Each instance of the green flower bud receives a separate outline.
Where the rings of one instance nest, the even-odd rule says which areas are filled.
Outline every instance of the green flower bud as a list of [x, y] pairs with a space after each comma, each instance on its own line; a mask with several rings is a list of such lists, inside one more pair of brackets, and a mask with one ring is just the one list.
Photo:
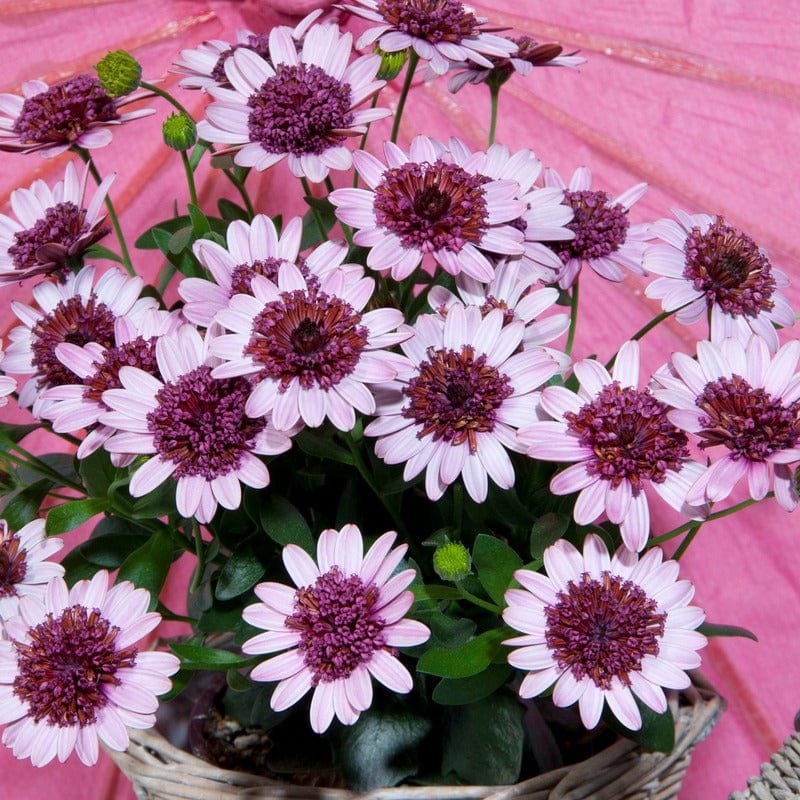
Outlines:
[[388, 52], [384, 51], [377, 45], [375, 45], [374, 52], [381, 56], [381, 64], [376, 77], [379, 80], [384, 80], [388, 81], [394, 79], [401, 71], [408, 57], [408, 49], [394, 52]]
[[471, 567], [471, 559], [468, 549], [458, 542], [449, 542], [437, 548], [433, 556], [433, 566], [436, 573], [442, 580], [456, 582], [464, 579], [469, 575]]
[[162, 128], [163, 139], [168, 146], [177, 151], [185, 151], [194, 145], [197, 140], [197, 134], [195, 122], [185, 114], [173, 113], [164, 122]]
[[129, 54], [122, 50], [108, 52], [95, 67], [101, 85], [111, 97], [119, 97], [135, 90], [140, 84], [142, 69], [140, 64]]

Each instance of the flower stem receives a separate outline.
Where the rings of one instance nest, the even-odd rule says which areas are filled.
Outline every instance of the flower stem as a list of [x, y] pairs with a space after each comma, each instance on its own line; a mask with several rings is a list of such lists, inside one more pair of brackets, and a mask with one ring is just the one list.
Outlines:
[[488, 146], [494, 145], [498, 115], [499, 95], [501, 86], [493, 84], [489, 84], [491, 103], [491, 109], [490, 124], [488, 140]]
[[702, 521], [691, 528], [686, 536], [675, 551], [672, 557], [677, 562], [686, 551], [692, 542], [702, 526]]
[[192, 577], [189, 588], [190, 593], [197, 591], [199, 589], [205, 569], [205, 546], [203, 541], [199, 524], [195, 520], [193, 523], [193, 535], [195, 547], [195, 553], [197, 560], [197, 564]]
[[[666, 533], [654, 538], [649, 541], [650, 546], [660, 544], [690, 530], [698, 525], [698, 520], [692, 520], [677, 527]], [[751, 497], [735, 505], [723, 510], [709, 514], [703, 521], [705, 523], [730, 515], [746, 508], [758, 502]], [[769, 492], [764, 499], [774, 496], [774, 492]]]
[[188, 155], [184, 150], [180, 153], [187, 179], [190, 197], [190, 201], [194, 206], [199, 208], [198, 198], [193, 171], [190, 164]]
[[10, 449], [3, 455], [18, 466], [23, 466], [47, 478], [57, 484], [71, 489], [85, 496], [87, 493], [85, 488], [80, 484], [68, 479], [19, 445], [15, 444], [13, 448], [23, 455], [14, 454]]
[[479, 607], [496, 615], [501, 614], [501, 608], [497, 605], [481, 599], [465, 589], [462, 583], [458, 582], [456, 586], [462, 598]]
[[411, 48], [409, 52], [406, 75], [399, 99], [391, 134], [391, 142], [396, 143], [402, 116], [405, 104], [419, 59], [419, 55]]
[[[656, 326], [676, 312], [678, 309], [670, 311], [664, 311], [652, 319], [629, 338], [631, 340], [639, 340]], [[612, 367], [617, 356], [616, 352], [606, 364], [606, 369], [610, 370]]]
[[570, 355], [573, 347], [577, 324], [579, 289], [579, 284], [577, 280], [572, 287], [572, 291], [570, 307], [570, 322], [565, 350], [566, 354]]

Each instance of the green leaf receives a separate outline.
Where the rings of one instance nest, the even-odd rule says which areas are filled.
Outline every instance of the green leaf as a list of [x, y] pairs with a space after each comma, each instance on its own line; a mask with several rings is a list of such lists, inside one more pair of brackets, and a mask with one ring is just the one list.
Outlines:
[[168, 247], [168, 252], [174, 255], [179, 254], [189, 246], [193, 240], [194, 236], [192, 227], [188, 226], [179, 229], [173, 233], [169, 240]]
[[452, 649], [462, 646], [474, 637], [476, 626], [475, 622], [469, 619], [449, 616], [437, 608], [419, 610], [413, 616], [428, 627], [432, 633], [427, 642], [415, 648], [410, 648], [407, 652], [418, 656], [432, 649]]
[[463, 678], [478, 674], [487, 668], [498, 656], [503, 649], [501, 642], [509, 636], [508, 629], [503, 627], [484, 632], [477, 637], [458, 647], [449, 649], [441, 648], [432, 648], [422, 655], [416, 668], [420, 672], [448, 678]]
[[161, 530], [152, 535], [146, 542], [127, 557], [120, 567], [117, 582], [128, 580], [134, 583], [136, 587], [147, 589], [150, 593], [150, 610], [154, 609], [158, 601], [158, 597], [165, 582], [173, 559], [174, 547], [171, 536], [167, 530]]
[[98, 244], [92, 244], [83, 254], [83, 258], [88, 261], [96, 259], [104, 259], [113, 261], [119, 263], [125, 263], [121, 257], [121, 256], [108, 248]]
[[513, 668], [506, 664], [491, 664], [488, 668], [479, 674], [464, 678], [453, 679], [443, 678], [434, 689], [432, 695], [434, 701], [443, 705], [462, 705], [476, 702], [490, 695], [507, 682], [513, 674]]
[[21, 487], [5, 495], [0, 506], [0, 518], [5, 519], [10, 529], [15, 531], [32, 521], [38, 516], [41, 505], [53, 485], [52, 481], [44, 479], [27, 486]]
[[260, 521], [262, 528], [269, 537], [279, 544], [284, 546], [291, 543], [296, 544], [310, 554], [315, 554], [315, 542], [311, 531], [305, 519], [296, 507], [287, 500], [279, 495], [270, 494], [265, 497], [261, 508]]
[[195, 237], [201, 237], [212, 230], [208, 219], [199, 207], [191, 203], [188, 203], [187, 207], [192, 224], [192, 227]]
[[454, 773], [463, 783], [483, 785], [501, 785], [517, 783], [522, 763], [524, 732], [522, 722], [525, 709], [514, 694], [502, 690], [475, 703], [449, 707], [443, 742], [442, 775]]
[[330, 438], [304, 429], [292, 439], [304, 453], [315, 457], [330, 460], [349, 465], [354, 465], [353, 456], [349, 451], [338, 445]]
[[83, 523], [107, 509], [111, 502], [106, 498], [89, 498], [66, 502], [48, 509], [45, 528], [47, 535], [54, 535], [75, 529]]
[[90, 539], [78, 546], [77, 550], [86, 561], [99, 567], [113, 570], [119, 568], [130, 555], [143, 545], [146, 540], [145, 536], [126, 533], [104, 535]]
[[531, 557], [540, 562], [545, 549], [563, 537], [570, 523], [570, 517], [553, 512], [549, 512], [542, 515], [531, 527], [530, 546]]
[[110, 461], [109, 453], [103, 449], [99, 449], [86, 458], [79, 461], [78, 469], [79, 475], [90, 497], [106, 497], [110, 487], [117, 477], [117, 470]]
[[606, 705], [602, 717], [603, 721], [613, 730], [619, 734], [635, 742], [646, 750], [668, 753], [675, 747], [675, 723], [669, 706], [664, 714], [658, 714], [643, 703], [634, 695], [635, 700], [642, 717], [642, 728], [637, 731], [632, 731], [622, 725]]
[[241, 623], [242, 619], [242, 606], [238, 603], [226, 603], [224, 604], [216, 603], [202, 612], [195, 628], [203, 633], [222, 632], [229, 632], [234, 629], [237, 624]]
[[171, 235], [181, 228], [191, 224], [191, 219], [185, 215], [167, 219], [157, 223], [139, 236], [134, 245], [140, 249], [159, 249], [164, 253], [168, 252], [168, 243]]
[[247, 211], [242, 207], [225, 198], [219, 198], [217, 202], [217, 206], [220, 214], [223, 219], [228, 221], [241, 220], [249, 222], [250, 217]]
[[333, 204], [326, 198], [316, 198], [307, 195], [304, 200], [312, 208], [303, 216], [303, 230], [300, 247], [301, 251], [321, 242], [324, 238], [319, 229], [319, 219], [326, 234], [331, 230], [336, 221]]
[[79, 548], [75, 548], [61, 559], [61, 563], [65, 570], [65, 580], [70, 588], [79, 580], [90, 579], [97, 573], [98, 566], [88, 561], [82, 554]]
[[385, 787], [394, 786], [417, 773], [421, 759], [421, 749], [432, 728], [431, 720], [408, 711], [372, 709], [361, 716], [355, 725], [341, 729], [340, 765], [348, 786], [352, 790], [364, 792]]
[[31, 424], [19, 425], [0, 422], [0, 439], [13, 443], [18, 443], [26, 436], [36, 430], [43, 426], [39, 424]]
[[478, 534], [473, 549], [473, 564], [481, 584], [495, 603], [504, 604], [504, 594], [513, 580], [513, 572], [523, 566], [523, 561], [509, 546], [496, 537], [486, 534]]
[[230, 669], [244, 667], [253, 663], [253, 658], [244, 658], [232, 651], [216, 648], [209, 648], [198, 645], [179, 643], [171, 643], [170, 647], [181, 660], [182, 668], [195, 670], [199, 669], [218, 670], [226, 671]]
[[705, 622], [696, 629], [707, 637], [737, 637], [748, 638], [758, 643], [757, 635], [745, 628], [737, 626]]
[[258, 557], [251, 545], [243, 545], [234, 551], [221, 570], [215, 590], [215, 597], [219, 600], [229, 600], [242, 594], [255, 585], [265, 573], [265, 566]]
[[152, 519], [164, 516], [175, 511], [175, 498], [176, 482], [172, 480], [166, 480], [151, 492], [133, 501], [131, 515], [135, 519]]

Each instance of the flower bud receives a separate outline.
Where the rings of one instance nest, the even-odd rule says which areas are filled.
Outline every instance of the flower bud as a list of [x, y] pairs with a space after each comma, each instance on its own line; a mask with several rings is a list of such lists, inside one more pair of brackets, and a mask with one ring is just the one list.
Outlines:
[[471, 567], [471, 560], [469, 552], [465, 546], [458, 542], [449, 542], [437, 548], [433, 556], [433, 566], [436, 573], [442, 580], [457, 582], [464, 579], [469, 575]]
[[101, 85], [111, 97], [119, 97], [135, 90], [140, 84], [142, 69], [140, 64], [129, 54], [122, 50], [108, 52], [95, 67]]
[[164, 122], [162, 128], [163, 139], [168, 146], [177, 151], [185, 151], [194, 145], [197, 140], [197, 134], [195, 122], [191, 118], [184, 114], [180, 113], [172, 113]]
[[374, 52], [381, 56], [381, 64], [376, 77], [380, 80], [390, 81], [399, 75], [408, 57], [408, 49], [392, 52], [383, 51], [378, 45], [375, 45]]

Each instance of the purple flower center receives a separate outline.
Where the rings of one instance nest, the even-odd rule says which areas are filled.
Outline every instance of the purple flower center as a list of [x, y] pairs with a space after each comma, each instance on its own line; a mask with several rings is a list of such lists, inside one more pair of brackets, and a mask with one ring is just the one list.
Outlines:
[[85, 75], [80, 75], [50, 87], [45, 91], [25, 99], [20, 113], [12, 128], [23, 144], [74, 143], [90, 126], [116, 120], [118, 116], [115, 101], [107, 93], [96, 78]]
[[13, 684], [14, 694], [28, 706], [30, 718], [37, 722], [43, 720], [56, 727], [87, 726], [96, 722], [98, 710], [107, 704], [105, 687], [119, 685], [118, 670], [131, 668], [135, 665], [137, 650], [133, 647], [117, 648], [116, 641], [120, 628], [111, 625], [96, 609], [90, 611], [83, 606], [75, 605], [66, 609], [57, 617], [50, 612], [42, 622], [29, 630], [30, 644], [14, 642], [17, 653], [17, 675]]
[[281, 293], [281, 299], [267, 304], [254, 321], [251, 339], [243, 352], [263, 366], [256, 379], [270, 378], [281, 382], [280, 390], [284, 392], [292, 381], [297, 380], [303, 389], [317, 387], [328, 390], [354, 371], [368, 342], [369, 331], [361, 322], [362, 316], [342, 299], [312, 289], [308, 291], [298, 290]]
[[109, 348], [113, 346], [115, 316], [105, 304], [97, 300], [96, 295], [91, 294], [86, 301], [77, 295], [60, 302], [54, 309], [36, 322], [31, 333], [32, 365], [36, 367], [39, 381], [38, 385], [40, 389], [75, 383], [75, 375], [56, 358], [55, 349], [58, 344], [68, 342], [81, 347], [92, 341], [103, 347]]
[[102, 393], [109, 389], [121, 388], [122, 384], [119, 378], [119, 371], [124, 366], [131, 366], [139, 368], [161, 380], [155, 354], [155, 345], [157, 337], [144, 338], [140, 336], [119, 346], [106, 349], [100, 362], [93, 362], [96, 369], [95, 373], [84, 379], [84, 397], [106, 406], [102, 401]]
[[586, 463], [587, 471], [618, 486], [623, 480], [629, 481], [635, 493], [641, 490], [644, 481], [664, 482], [668, 470], [677, 471], [681, 469], [683, 460], [689, 457], [688, 439], [685, 433], [668, 421], [666, 406], [650, 394], [649, 390], [638, 390], [631, 387], [621, 387], [617, 380], [602, 389], [596, 397], [577, 412], [567, 412], [565, 416], [569, 430], [578, 436], [582, 446], [592, 448], [594, 455]]
[[425, 253], [445, 249], [458, 253], [466, 243], [480, 243], [488, 226], [487, 207], [481, 177], [471, 175], [459, 166], [438, 160], [434, 163], [407, 163], [400, 167], [387, 169], [383, 174], [381, 183], [375, 190], [374, 208], [377, 222], [399, 237], [403, 248], [420, 250]]
[[479, 33], [477, 20], [473, 14], [466, 11], [461, 3], [454, 0], [382, 0], [378, 5], [376, 11], [391, 25], [398, 30], [413, 37], [426, 40], [434, 44], [445, 42], [459, 44], [465, 38], [474, 38]]
[[356, 574], [346, 578], [337, 566], [320, 576], [312, 586], [299, 589], [295, 594], [294, 613], [286, 619], [285, 626], [301, 634], [299, 649], [311, 673], [314, 685], [346, 678], [358, 667], [369, 662], [375, 650], [386, 649], [383, 634], [385, 622], [373, 609], [379, 598], [378, 588], [373, 583], [365, 584]]
[[270, 58], [269, 43], [269, 34], [250, 34], [246, 43], [237, 43], [221, 53], [210, 74], [211, 79], [219, 83], [228, 83], [224, 67], [227, 60], [237, 49], [244, 48], [253, 51], [263, 58], [264, 60], [269, 62]]
[[564, 190], [564, 203], [572, 207], [575, 218], [565, 226], [576, 234], [573, 240], [561, 242], [553, 242], [549, 245], [565, 264], [572, 259], [588, 260], [605, 257], [618, 250], [625, 242], [629, 225], [627, 210], [620, 204], [609, 204], [610, 196], [604, 191], [576, 191]]
[[467, 442], [471, 453], [477, 452], [477, 434], [494, 430], [497, 412], [504, 400], [514, 393], [508, 377], [489, 364], [485, 353], [476, 357], [473, 346], [463, 345], [460, 351], [428, 348], [428, 360], [420, 363], [418, 376], [411, 379], [402, 392], [410, 401], [401, 411], [403, 417], [411, 419], [421, 427], [418, 438], [429, 435], [436, 441], [441, 439], [456, 446]]
[[761, 312], [771, 310], [774, 304], [771, 298], [776, 286], [769, 259], [751, 238], [730, 225], [718, 216], [703, 234], [699, 228], [694, 228], [687, 237], [684, 247], [687, 262], [682, 275], [692, 283], [694, 289], [704, 294], [709, 304], [718, 303], [724, 312], [733, 316], [757, 317]]
[[354, 117], [350, 110], [352, 97], [350, 84], [341, 82], [318, 66], [304, 64], [294, 65], [278, 64], [275, 76], [268, 78], [259, 89], [250, 96], [247, 102], [251, 109], [248, 120], [249, 137], [252, 142], [259, 142], [268, 153], [289, 153], [298, 157], [308, 154], [318, 154], [343, 142], [346, 137], [341, 131], [350, 127]]
[[17, 596], [16, 586], [22, 582], [27, 572], [27, 550], [20, 546], [21, 542], [17, 535], [4, 536], [0, 542], [0, 597]]
[[244, 408], [252, 387], [245, 378], [213, 379], [210, 366], [201, 366], [166, 384], [156, 395], [157, 407], [147, 415], [148, 430], [153, 434], [154, 447], [164, 460], [170, 460], [177, 465], [174, 478], [200, 475], [208, 481], [236, 470], [239, 466], [243, 455], [251, 450], [254, 440], [267, 424], [265, 418], [251, 419], [245, 415]]
[[646, 594], [640, 586], [605, 571], [599, 580], [584, 572], [579, 581], [569, 581], [567, 592], [558, 592], [556, 604], [544, 608], [548, 628], [544, 638], [561, 670], [569, 669], [577, 681], [589, 677], [598, 688], [606, 690], [611, 688], [613, 678], [618, 678], [625, 686], [630, 684], [629, 674], [640, 669], [642, 659], [647, 655], [657, 655], [659, 651], [659, 639], [664, 635], [666, 614], [657, 612], [657, 603]]
[[754, 461], [765, 461], [775, 452], [796, 447], [800, 439], [800, 401], [796, 401], [785, 407], [762, 388], [754, 388], [742, 377], [733, 374], [732, 378], [723, 377], [708, 383], [696, 400], [697, 407], [705, 414], [700, 421], [704, 429], [699, 432], [701, 449], [722, 444], [731, 451], [731, 457], [735, 459], [744, 458]]
[[[255, 275], [260, 275], [277, 284], [279, 268], [282, 264], [287, 263], [284, 259], [269, 257], [265, 259], [260, 259], [250, 263], [243, 263], [236, 266], [233, 271], [231, 278], [231, 287], [230, 296], [237, 294], [243, 294], [252, 295], [252, 280]], [[305, 258], [298, 257], [295, 263], [308, 283], [318, 283], [316, 276], [312, 276], [306, 264]]]

